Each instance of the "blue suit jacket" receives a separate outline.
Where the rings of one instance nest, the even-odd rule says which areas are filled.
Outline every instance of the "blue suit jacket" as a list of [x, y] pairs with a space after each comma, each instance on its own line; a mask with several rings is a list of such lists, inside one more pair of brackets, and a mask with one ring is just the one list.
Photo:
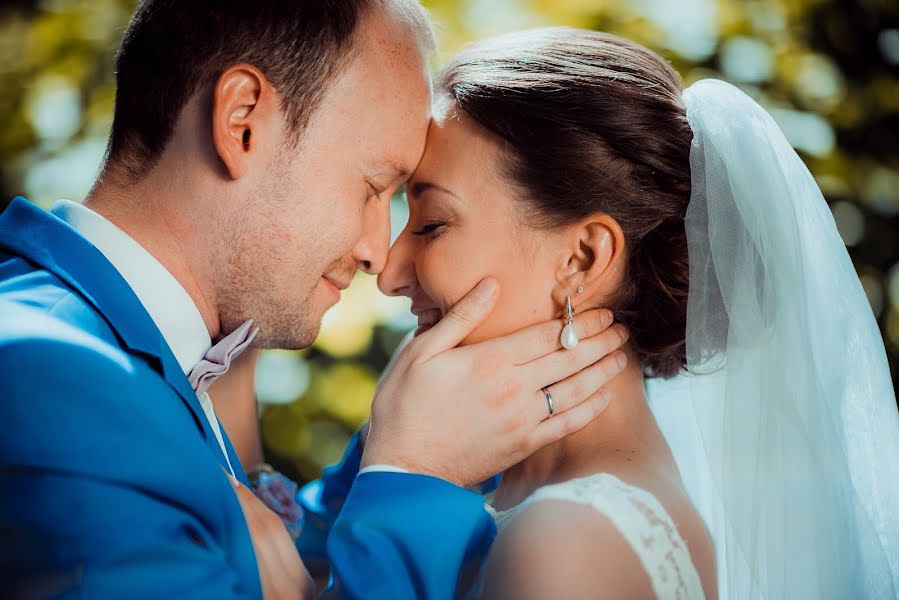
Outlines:
[[[156, 326], [126, 282], [98, 250], [58, 218], [18, 198], [0, 216], [0, 556], [0, 591], [54, 597], [103, 598], [260, 598], [261, 590], [252, 544], [236, 497], [223, 473], [225, 460], [190, 385]], [[452, 598], [459, 572], [480, 565], [495, 533], [480, 496], [432, 477], [373, 472], [359, 477], [348, 491], [327, 543], [334, 583], [328, 594], [335, 598]], [[227, 437], [225, 444], [240, 479], [246, 480]]]

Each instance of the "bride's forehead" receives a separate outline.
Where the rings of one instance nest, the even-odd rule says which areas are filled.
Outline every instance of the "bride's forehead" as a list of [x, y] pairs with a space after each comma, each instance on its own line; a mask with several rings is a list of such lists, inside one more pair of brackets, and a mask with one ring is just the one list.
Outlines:
[[441, 122], [433, 120], [430, 127], [424, 154], [418, 168], [426, 170], [436, 168], [447, 170], [462, 170], [473, 169], [481, 172], [495, 160], [498, 149], [498, 145], [492, 135], [470, 118], [461, 116], [446, 119]]

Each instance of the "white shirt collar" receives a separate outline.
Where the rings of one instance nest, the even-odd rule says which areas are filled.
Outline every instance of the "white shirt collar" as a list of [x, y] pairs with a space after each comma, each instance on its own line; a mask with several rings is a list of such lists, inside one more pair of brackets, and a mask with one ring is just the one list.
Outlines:
[[172, 274], [151, 254], [126, 233], [108, 220], [85, 206], [68, 200], [60, 200], [52, 207], [55, 214], [95, 246], [110, 262], [128, 283], [159, 329], [185, 374], [189, 373], [211, 348], [211, 339], [201, 313], [188, 293]]

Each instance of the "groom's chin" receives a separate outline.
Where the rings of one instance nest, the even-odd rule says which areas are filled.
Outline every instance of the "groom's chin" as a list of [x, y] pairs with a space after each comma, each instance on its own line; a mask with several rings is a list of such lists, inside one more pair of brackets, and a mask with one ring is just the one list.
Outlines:
[[310, 347], [319, 335], [322, 327], [322, 318], [328, 307], [314, 293], [299, 305], [282, 306], [282, 310], [273, 314], [259, 315], [256, 322], [261, 329], [255, 343], [260, 347], [267, 349], [298, 350]]
[[298, 321], [286, 322], [282, 319], [279, 323], [261, 328], [254, 345], [262, 349], [295, 350], [301, 350], [311, 346], [320, 333], [320, 321]]

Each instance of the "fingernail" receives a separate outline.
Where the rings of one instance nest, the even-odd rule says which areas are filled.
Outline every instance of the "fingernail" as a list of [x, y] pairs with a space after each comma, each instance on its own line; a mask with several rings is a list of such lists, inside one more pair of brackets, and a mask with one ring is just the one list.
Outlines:
[[619, 369], [624, 369], [628, 362], [628, 358], [625, 352], [620, 352], [617, 358], [617, 362]]
[[493, 279], [489, 278], [481, 281], [475, 289], [474, 294], [475, 299], [482, 302], [486, 302], [492, 299], [495, 295], [498, 287], [497, 282]]
[[610, 326], [613, 320], [613, 316], [611, 311], [604, 311], [601, 318], [602, 327], [606, 328]]

